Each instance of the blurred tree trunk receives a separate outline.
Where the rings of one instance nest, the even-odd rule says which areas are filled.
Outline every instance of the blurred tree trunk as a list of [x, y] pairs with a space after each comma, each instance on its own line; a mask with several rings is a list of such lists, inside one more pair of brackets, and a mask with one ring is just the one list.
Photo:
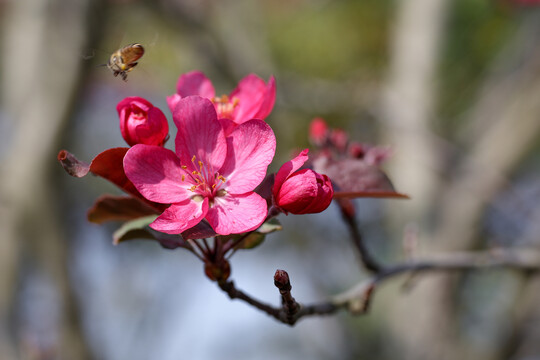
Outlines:
[[[400, 190], [412, 194], [412, 202], [392, 206], [394, 217], [402, 228], [408, 222], [420, 222], [423, 233], [419, 241], [427, 252], [438, 251], [467, 250], [473, 246], [478, 235], [477, 226], [486, 204], [505, 183], [508, 175], [538, 136], [540, 129], [540, 103], [537, 98], [540, 93], [540, 52], [536, 46], [540, 32], [540, 18], [532, 13], [523, 24], [522, 30], [502, 53], [497, 68], [486, 81], [476, 104], [470, 113], [470, 121], [461, 141], [465, 150], [454, 168], [445, 170], [453, 176], [443, 181], [437, 178], [435, 165], [445, 163], [443, 154], [430, 139], [430, 123], [436, 90], [433, 72], [438, 59], [432, 37], [440, 41], [442, 33], [439, 21], [446, 10], [441, 1], [435, 1], [429, 7], [424, 0], [402, 1], [395, 32], [396, 43], [393, 49], [393, 64], [387, 96], [384, 103], [386, 118], [400, 125], [388, 128], [388, 135], [397, 155], [390, 171]], [[410, 293], [403, 294], [396, 300], [390, 321], [393, 334], [403, 349], [402, 359], [498, 358], [501, 344], [494, 344], [493, 348], [481, 354], [463, 344], [456, 325], [457, 313], [455, 299], [457, 282], [455, 276], [444, 275], [422, 278]], [[432, 36], [418, 36], [419, 33]], [[423, 48], [417, 42], [423, 42]]]
[[[61, 172], [56, 160], [60, 131], [67, 120], [72, 103], [81, 81], [82, 50], [87, 44], [89, 33], [90, 0], [11, 0], [3, 6], [2, 35], [2, 66], [1, 105], [8, 123], [9, 135], [3, 134], [3, 140], [8, 142], [8, 152], [4, 155], [0, 176], [0, 226], [2, 233], [0, 244], [0, 345], [3, 359], [25, 358], [38, 359], [85, 359], [89, 357], [77, 319], [74, 300], [69, 284], [67, 264], [67, 243], [63, 235], [51, 179], [52, 169]], [[61, 312], [58, 327], [49, 330], [58, 335], [58, 342], [53, 348], [40, 349], [40, 339], [27, 339], [14, 314], [19, 303], [17, 289], [26, 265], [30, 265], [50, 280], [60, 295], [56, 310]]]
[[396, 150], [390, 161], [394, 182], [397, 188], [407, 192], [412, 198], [405, 204], [396, 204], [407, 207], [408, 213], [406, 221], [417, 221], [429, 206], [434, 196], [434, 192], [438, 185], [436, 173], [439, 159], [430, 126], [434, 113], [436, 90], [435, 74], [438, 62], [448, 4], [448, 0], [404, 0], [397, 3], [395, 25], [392, 33], [389, 75], [381, 109], [381, 113], [386, 126], [386, 141]]
[[[432, 135], [430, 127], [434, 113], [436, 97], [436, 72], [449, 2], [445, 0], [405, 0], [398, 3], [394, 28], [392, 33], [389, 75], [382, 104], [382, 116], [386, 126], [385, 141], [394, 148], [395, 153], [388, 165], [389, 171], [397, 188], [411, 195], [411, 200], [401, 203], [392, 203], [391, 218], [397, 234], [408, 224], [417, 223], [422, 231], [420, 240], [426, 235], [423, 231], [429, 224], [427, 215], [432, 207], [439, 181], [437, 173], [437, 167], [440, 156]], [[390, 328], [404, 359], [424, 359], [433, 358], [433, 348], [439, 336], [447, 336], [440, 331], [448, 327], [441, 327], [432, 332], [426, 330], [433, 324], [439, 323], [446, 314], [439, 311], [445, 300], [442, 293], [425, 294], [420, 286], [426, 284], [419, 284], [413, 293], [399, 298], [390, 306], [394, 306], [390, 320]]]

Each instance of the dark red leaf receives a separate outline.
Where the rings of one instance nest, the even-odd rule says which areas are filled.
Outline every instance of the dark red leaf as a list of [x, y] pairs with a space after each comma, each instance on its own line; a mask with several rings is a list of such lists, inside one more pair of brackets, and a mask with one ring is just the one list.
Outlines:
[[380, 170], [377, 166], [371, 165], [362, 160], [349, 158], [335, 161], [329, 161], [322, 167], [315, 170], [330, 177], [335, 189], [334, 198], [375, 197], [409, 198], [406, 194], [397, 193], [389, 179], [384, 172]]
[[168, 249], [175, 249], [179, 247], [187, 247], [186, 242], [181, 235], [174, 235], [162, 233], [149, 229], [150, 232], [160, 244], [163, 248]]
[[104, 151], [96, 156], [92, 161], [90, 165], [90, 171], [94, 174], [104, 178], [116, 185], [124, 191], [144, 201], [161, 212], [170, 205], [166, 204], [161, 204], [150, 201], [143, 197], [125, 174], [123, 166], [123, 159], [129, 148], [121, 147], [123, 148], [112, 148]]
[[127, 193], [143, 201], [151, 206], [161, 212], [170, 205], [166, 204], [160, 204], [149, 201], [142, 196], [125, 174], [123, 167], [123, 159], [129, 148], [123, 147], [121, 148], [112, 148], [104, 151], [96, 156], [89, 165], [79, 160], [72, 154], [64, 150], [60, 151], [58, 155], [58, 159], [66, 171], [71, 175], [77, 177], [83, 177], [89, 172], [101, 177], [111, 182]]
[[159, 211], [140, 200], [136, 198], [124, 196], [101, 195], [87, 213], [88, 219], [91, 222], [100, 224], [107, 221], [123, 221], [132, 220], [140, 217], [159, 214]]
[[182, 237], [187, 240], [192, 239], [198, 239], [209, 238], [217, 235], [211, 226], [205, 221], [198, 222], [198, 224], [182, 233]]
[[90, 171], [96, 175], [103, 177], [119, 187], [126, 192], [142, 199], [142, 196], [131, 182], [126, 176], [123, 167], [123, 159], [129, 148], [112, 148], [107, 150], [106, 150], [96, 156], [92, 161], [90, 165]]
[[86, 175], [89, 171], [89, 165], [86, 163], [79, 160], [72, 154], [65, 150], [62, 150], [58, 153], [57, 158], [58, 160], [69, 175], [76, 177], [82, 177]]

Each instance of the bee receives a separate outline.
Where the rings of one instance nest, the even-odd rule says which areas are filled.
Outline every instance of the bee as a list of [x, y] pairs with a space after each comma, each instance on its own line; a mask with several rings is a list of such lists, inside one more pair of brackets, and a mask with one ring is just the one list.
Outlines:
[[144, 52], [144, 47], [138, 43], [134, 43], [125, 46], [116, 51], [111, 55], [109, 60], [106, 65], [113, 73], [114, 77], [120, 75], [124, 81], [127, 81], [127, 73], [131, 71], [137, 64], [137, 60], [143, 56]]

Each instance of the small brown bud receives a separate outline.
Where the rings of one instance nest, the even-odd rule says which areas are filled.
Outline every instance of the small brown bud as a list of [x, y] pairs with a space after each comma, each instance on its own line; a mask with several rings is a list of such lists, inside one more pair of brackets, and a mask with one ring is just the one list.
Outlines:
[[279, 270], [279, 269], [275, 271], [274, 279], [274, 283], [277, 288], [281, 290], [290, 291], [292, 287], [291, 287], [288, 273], [284, 270]]

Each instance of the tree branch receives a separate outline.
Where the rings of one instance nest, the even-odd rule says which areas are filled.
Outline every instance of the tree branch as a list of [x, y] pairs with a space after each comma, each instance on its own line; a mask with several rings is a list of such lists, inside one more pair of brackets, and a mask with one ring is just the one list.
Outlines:
[[307, 316], [335, 314], [339, 309], [345, 309], [355, 315], [367, 314], [369, 307], [376, 286], [391, 278], [408, 273], [431, 272], [441, 272], [481, 270], [496, 268], [505, 268], [528, 272], [540, 272], [540, 252], [529, 250], [499, 249], [490, 251], [453, 253], [442, 256], [435, 256], [431, 259], [421, 260], [382, 268], [370, 278], [335, 296], [326, 302], [304, 305], [297, 302], [291, 294], [292, 287], [287, 272], [283, 270], [277, 270], [274, 279], [274, 283], [279, 290], [282, 297], [282, 307], [274, 307], [258, 300], [246, 293], [236, 288], [233, 281], [222, 281], [218, 282], [219, 287], [232, 299], [239, 299], [264, 312], [281, 322], [292, 326], [300, 319]]
[[280, 320], [279, 315], [280, 310], [251, 297], [251, 296], [236, 288], [233, 281], [219, 281], [218, 286], [232, 299], [239, 299], [245, 302], [275, 318]]

